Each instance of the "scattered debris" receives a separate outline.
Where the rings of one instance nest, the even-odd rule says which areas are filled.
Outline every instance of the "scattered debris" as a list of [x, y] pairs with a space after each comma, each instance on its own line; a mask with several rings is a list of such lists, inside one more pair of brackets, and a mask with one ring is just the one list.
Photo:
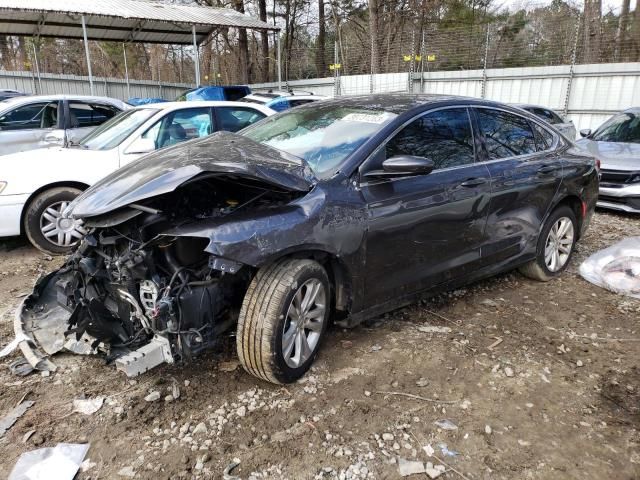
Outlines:
[[73, 399], [73, 411], [79, 413], [87, 415], [91, 415], [99, 410], [103, 405], [105, 398], [101, 396], [90, 399]]
[[53, 447], [49, 447], [23, 453], [19, 458], [10, 475], [8, 480], [73, 480], [90, 446], [89, 444], [72, 444], [60, 443]]
[[422, 326], [419, 326], [418, 329], [420, 332], [427, 333], [451, 333], [452, 329], [449, 327], [441, 326], [437, 326], [426, 325]]
[[434, 455], [435, 451], [431, 445], [429, 444], [425, 446], [424, 445], [423, 449], [427, 456], [431, 457]]
[[451, 450], [449, 450], [447, 444], [443, 443], [441, 443], [437, 445], [440, 448], [441, 452], [444, 456], [454, 457], [459, 455], [459, 452]]
[[577, 360], [576, 362], [576, 366], [579, 367], [583, 367], [584, 364], [583, 363], [581, 360]]
[[492, 433], [492, 427], [489, 425], [485, 425], [485, 429], [484, 430], [487, 435], [493, 434]]
[[446, 471], [446, 469], [444, 465], [436, 465], [434, 466], [431, 462], [427, 462], [425, 470], [425, 472], [431, 479], [435, 479], [437, 478]]
[[220, 362], [218, 367], [219, 371], [224, 372], [232, 372], [236, 370], [240, 365], [239, 361], [235, 360], [230, 360], [228, 361]]
[[497, 337], [496, 341], [487, 347], [490, 350], [492, 350], [503, 342], [503, 338]]
[[423, 462], [417, 461], [407, 460], [403, 458], [398, 458], [398, 466], [399, 474], [403, 477], [416, 474], [425, 473], [425, 466]]
[[98, 463], [93, 462], [88, 458], [81, 463], [80, 467], [80, 471], [83, 473], [88, 471], [95, 467]]
[[480, 302], [481, 306], [482, 305], [491, 307], [496, 308], [499, 306], [498, 303], [490, 299], [485, 299]]
[[22, 443], [26, 443], [36, 431], [35, 428], [34, 430], [30, 430], [24, 434], [22, 439]]
[[416, 385], [420, 387], [424, 387], [428, 386], [430, 382], [426, 378], [422, 377], [420, 379], [416, 381]]
[[514, 376], [514, 372], [512, 368], [510, 367], [505, 367], [504, 370], [505, 375], [508, 377], [512, 377]]
[[150, 393], [144, 398], [145, 401], [150, 402], [154, 402], [160, 399], [161, 397], [161, 395], [159, 391], [154, 391]]
[[10, 371], [13, 375], [22, 376], [26, 376], [32, 373], [34, 369], [25, 357], [21, 357], [13, 362], [8, 366]]
[[382, 347], [383, 346], [375, 344], [377, 345], [373, 345], [370, 349], [370, 351], [375, 352], [382, 350]]
[[443, 400], [428, 398], [412, 394], [402, 392], [386, 391], [377, 391], [372, 393], [384, 395], [393, 395], [402, 396], [415, 399], [434, 403], [447, 404], [454, 404], [458, 401], [447, 400]]
[[458, 426], [448, 419], [442, 419], [444, 420], [439, 420], [434, 422], [434, 424], [443, 430], [457, 430]]
[[239, 458], [234, 458], [231, 463], [227, 465], [223, 472], [223, 480], [240, 480], [240, 477], [234, 476], [236, 475], [231, 475], [231, 473], [235, 468], [239, 466], [241, 462]]
[[0, 437], [1, 439], [4, 435], [15, 423], [30, 407], [34, 405], [35, 401], [22, 401], [4, 417], [0, 421]]

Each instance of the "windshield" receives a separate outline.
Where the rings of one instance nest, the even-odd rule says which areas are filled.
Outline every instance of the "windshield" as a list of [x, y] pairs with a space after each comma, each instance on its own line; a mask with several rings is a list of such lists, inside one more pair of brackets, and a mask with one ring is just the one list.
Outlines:
[[331, 105], [320, 105], [316, 103], [313, 108], [304, 108], [288, 111], [284, 113], [264, 120], [241, 131], [240, 134], [256, 141], [304, 159], [318, 177], [325, 177], [335, 173], [349, 156], [369, 138], [396, 117], [396, 114], [381, 110]]
[[596, 141], [630, 143], [640, 143], [640, 116], [631, 112], [625, 112], [611, 118], [600, 127], [596, 131], [591, 138]]
[[94, 150], [108, 150], [116, 147], [122, 143], [126, 138], [158, 111], [158, 109], [146, 108], [141, 109], [135, 109], [126, 111], [119, 114], [95, 129], [79, 141], [79, 145], [85, 149]]

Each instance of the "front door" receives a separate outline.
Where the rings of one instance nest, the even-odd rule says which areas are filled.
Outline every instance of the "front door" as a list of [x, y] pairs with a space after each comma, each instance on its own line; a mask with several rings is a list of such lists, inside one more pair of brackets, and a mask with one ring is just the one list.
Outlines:
[[410, 155], [430, 158], [436, 166], [431, 174], [376, 180], [362, 176], [361, 188], [368, 210], [368, 231], [366, 243], [366, 299], [369, 304], [376, 304], [430, 287], [464, 274], [474, 267], [480, 256], [480, 246], [484, 240], [490, 194], [490, 179], [486, 165], [475, 163], [475, 145], [468, 108], [456, 107], [429, 112], [408, 124], [380, 149], [361, 169], [362, 174], [372, 170], [379, 170], [383, 160], [399, 155]]

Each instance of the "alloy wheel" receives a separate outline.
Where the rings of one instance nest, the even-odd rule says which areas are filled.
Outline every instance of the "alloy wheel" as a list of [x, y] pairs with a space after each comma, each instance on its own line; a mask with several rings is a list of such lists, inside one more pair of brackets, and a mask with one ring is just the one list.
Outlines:
[[555, 273], [562, 269], [566, 264], [570, 256], [573, 247], [574, 239], [574, 229], [573, 222], [567, 217], [561, 217], [553, 225], [548, 234], [545, 245], [545, 263], [548, 270]]
[[288, 308], [283, 328], [282, 343], [282, 351], [284, 359], [287, 365], [292, 368], [300, 367], [312, 356], [319, 342], [324, 325], [327, 306], [326, 302], [327, 296], [324, 285], [319, 279], [311, 278], [299, 287], [294, 295]]

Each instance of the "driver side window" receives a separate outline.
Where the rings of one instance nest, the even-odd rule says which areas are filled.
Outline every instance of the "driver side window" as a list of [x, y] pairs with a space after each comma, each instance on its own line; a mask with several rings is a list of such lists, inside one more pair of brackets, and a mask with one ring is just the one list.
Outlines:
[[175, 111], [169, 114], [157, 122], [144, 133], [141, 137], [151, 139], [154, 141], [156, 149], [167, 147], [185, 141], [209, 135], [212, 131], [212, 126], [209, 106], [200, 108], [193, 108]]
[[410, 123], [385, 145], [385, 158], [403, 155], [425, 157], [431, 159], [435, 165], [435, 170], [474, 163], [474, 152], [473, 137], [469, 115], [466, 108], [451, 108], [428, 113]]

